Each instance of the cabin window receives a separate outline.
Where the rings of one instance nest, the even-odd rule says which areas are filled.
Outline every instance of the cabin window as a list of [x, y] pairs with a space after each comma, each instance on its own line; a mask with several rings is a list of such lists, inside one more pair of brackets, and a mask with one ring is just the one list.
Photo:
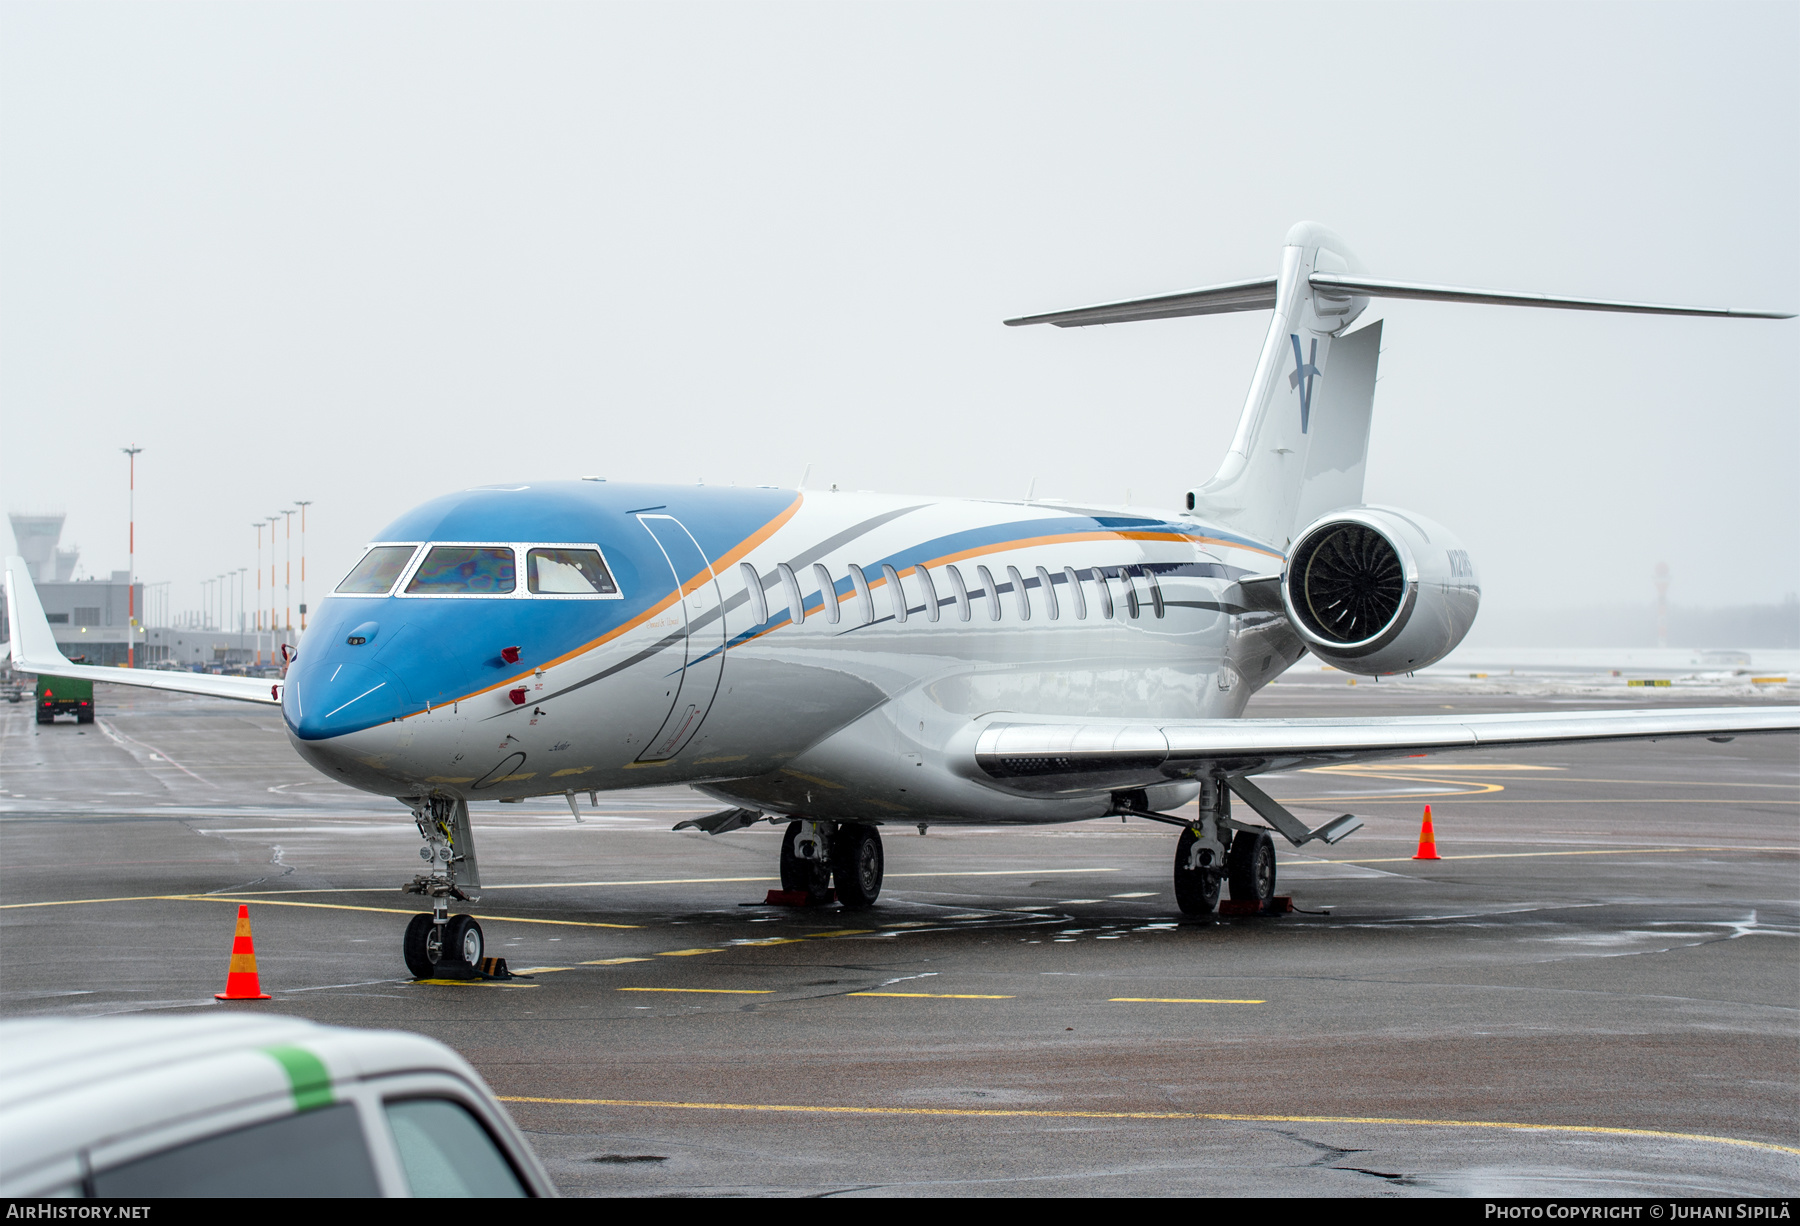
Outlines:
[[741, 563], [740, 572], [745, 583], [751, 609], [757, 626], [765, 625], [769, 619], [769, 611], [760, 576], [753, 564]]
[[1052, 620], [1058, 620], [1060, 613], [1058, 597], [1054, 588], [1054, 579], [1045, 567], [1039, 566], [1036, 570], [1041, 591], [1044, 595], [1048, 617]]
[[797, 576], [791, 566], [782, 562], [777, 567], [788, 603], [790, 620], [793, 624], [798, 625], [804, 622], [806, 615], [803, 596]]
[[438, 545], [432, 547], [406, 587], [407, 594], [436, 595], [498, 595], [516, 591], [515, 553], [511, 548], [499, 546], [457, 545]]
[[1015, 595], [1020, 620], [1029, 620], [1031, 615], [1031, 609], [1025, 581], [1019, 569], [1015, 566], [1009, 566], [1008, 571]]
[[1140, 599], [1135, 576], [1129, 568], [1120, 568], [1120, 579], [1125, 591], [1128, 614], [1131, 619], [1137, 619], [1140, 615]]
[[953, 595], [961, 621], [968, 622], [972, 617], [971, 599], [965, 582], [958, 569], [953, 563], [944, 567], [952, 583]]
[[390, 591], [416, 550], [416, 545], [378, 545], [371, 548], [335, 590], [339, 594], [384, 595]]
[[999, 621], [1002, 614], [999, 598], [999, 588], [990, 569], [983, 564], [976, 568], [981, 579], [983, 597], [987, 604], [990, 620]]
[[883, 564], [882, 570], [889, 590], [895, 622], [906, 623], [908, 616], [908, 601], [899, 575], [895, 567], [890, 564]]
[[1095, 566], [1089, 572], [1094, 582], [1099, 599], [1101, 617], [1105, 619], [1115, 618], [1115, 607], [1108, 579], [1103, 570]]
[[1155, 574], [1152, 570], [1145, 568], [1144, 573], [1151, 599], [1155, 618], [1165, 617], [1165, 601]]
[[837, 624], [841, 619], [841, 611], [835, 583], [828, 569], [822, 564], [814, 564], [815, 577], [820, 586], [821, 601], [828, 623]]
[[1085, 620], [1088, 612], [1085, 594], [1082, 588], [1079, 573], [1072, 567], [1065, 567], [1063, 573], [1069, 593], [1073, 600], [1076, 618]]
[[862, 569], [857, 564], [849, 564], [848, 569], [856, 593], [861, 616], [860, 624], [870, 624], [873, 620], [873, 598], [867, 579]]
[[937, 589], [927, 567], [923, 565], [917, 565], [913, 569], [923, 591], [925, 603], [925, 611], [930, 622], [937, 622], [940, 617], [940, 605]]
[[618, 589], [598, 550], [569, 548], [531, 548], [527, 555], [527, 588], [531, 594], [605, 596], [618, 595]]

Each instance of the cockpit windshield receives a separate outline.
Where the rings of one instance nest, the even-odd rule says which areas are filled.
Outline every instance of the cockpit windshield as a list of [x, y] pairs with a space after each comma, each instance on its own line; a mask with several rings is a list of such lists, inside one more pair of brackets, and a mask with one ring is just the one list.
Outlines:
[[405, 588], [407, 594], [438, 595], [494, 595], [510, 593], [516, 589], [515, 551], [504, 546], [438, 545], [432, 547]]
[[618, 590], [598, 550], [565, 548], [533, 548], [528, 551], [528, 590], [534, 594], [561, 595], [614, 595]]
[[372, 548], [335, 590], [336, 594], [385, 595], [393, 586], [417, 548], [415, 545], [378, 545]]

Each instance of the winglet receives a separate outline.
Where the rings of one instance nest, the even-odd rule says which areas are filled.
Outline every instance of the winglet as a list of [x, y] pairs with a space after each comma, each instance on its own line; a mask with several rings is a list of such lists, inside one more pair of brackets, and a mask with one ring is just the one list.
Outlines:
[[279, 688], [262, 679], [77, 664], [68, 660], [57, 645], [24, 559], [12, 555], [5, 562], [5, 587], [11, 624], [11, 639], [7, 649], [15, 672], [64, 677], [277, 705]]
[[5, 584], [12, 635], [9, 645], [12, 666], [15, 671], [37, 674], [46, 673], [61, 675], [75, 666], [63, 656], [55, 641], [25, 561], [22, 557], [8, 556], [5, 565]]

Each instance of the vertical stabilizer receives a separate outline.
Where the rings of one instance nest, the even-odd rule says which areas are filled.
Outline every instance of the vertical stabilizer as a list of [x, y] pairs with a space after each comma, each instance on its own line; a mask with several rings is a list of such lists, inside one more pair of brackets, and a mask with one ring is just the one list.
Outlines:
[[1297, 529], [1326, 509], [1360, 502], [1380, 333], [1379, 324], [1347, 336], [1346, 331], [1367, 305], [1367, 297], [1323, 295], [1310, 284], [1313, 273], [1356, 274], [1366, 271], [1341, 238], [1323, 226], [1303, 221], [1289, 232], [1275, 289], [1274, 312], [1232, 446], [1214, 477], [1189, 495], [1189, 508], [1205, 518], [1285, 550]]
[[1047, 324], [1064, 328], [1269, 309], [1274, 313], [1231, 448], [1213, 479], [1187, 494], [1187, 509], [1212, 522], [1286, 551], [1296, 534], [1321, 514], [1363, 502], [1363, 478], [1381, 337], [1380, 322], [1351, 334], [1348, 329], [1374, 297], [1626, 313], [1750, 319], [1792, 319], [1794, 313], [1740, 308], [1687, 306], [1467, 287], [1371, 277], [1337, 234], [1313, 222], [1300, 222], [1288, 232], [1278, 276], [1256, 278], [1007, 319], [1008, 327]]

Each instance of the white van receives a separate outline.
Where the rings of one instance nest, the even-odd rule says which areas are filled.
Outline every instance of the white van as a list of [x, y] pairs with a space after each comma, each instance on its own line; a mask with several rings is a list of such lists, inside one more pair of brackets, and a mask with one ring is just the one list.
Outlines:
[[234, 1015], [0, 1021], [0, 1197], [27, 1197], [549, 1197], [556, 1191], [524, 1138], [474, 1070], [459, 1055], [435, 1041], [411, 1033], [329, 1027], [293, 1019]]

